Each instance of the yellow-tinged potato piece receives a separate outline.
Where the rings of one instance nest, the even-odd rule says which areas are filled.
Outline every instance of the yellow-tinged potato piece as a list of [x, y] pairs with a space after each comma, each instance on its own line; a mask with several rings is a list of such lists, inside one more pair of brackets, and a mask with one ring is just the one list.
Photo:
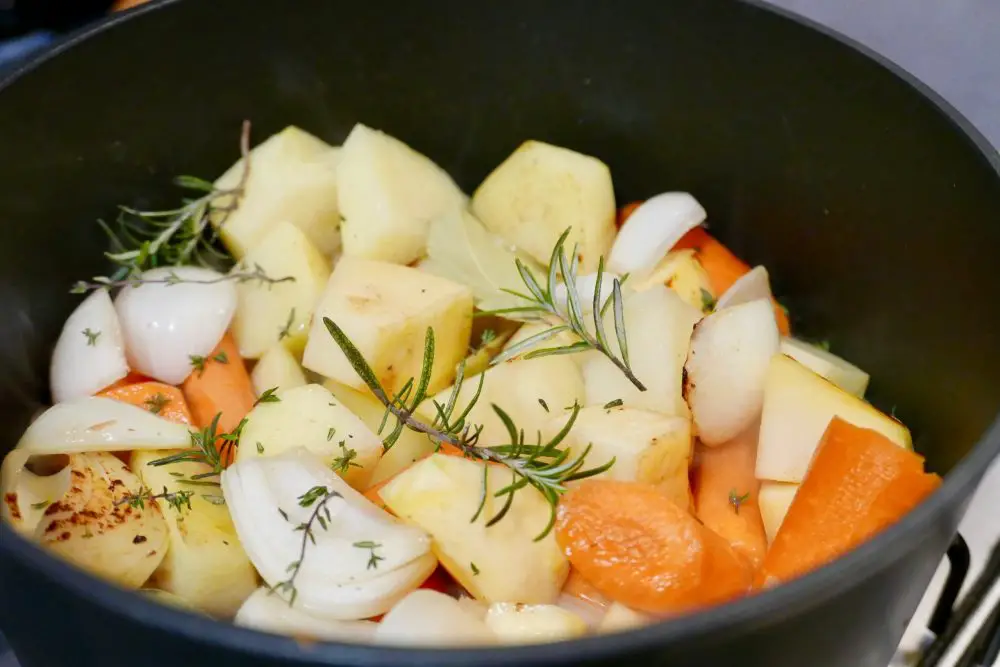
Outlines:
[[596, 271], [600, 257], [608, 254], [616, 232], [615, 221], [616, 210], [611, 175], [607, 166], [598, 159], [563, 148], [537, 141], [526, 141], [487, 177], [472, 196], [471, 209], [489, 230], [501, 236], [547, 266], [554, 246], [565, 229], [572, 228], [566, 243], [566, 253], [572, 252], [574, 244], [578, 244], [581, 274]]
[[870, 378], [869, 374], [858, 367], [822, 348], [812, 344], [789, 337], [783, 337], [780, 346], [780, 351], [846, 391], [860, 398], [864, 396]]
[[[623, 307], [629, 357], [633, 372], [646, 387], [646, 391], [641, 391], [605, 356], [595, 351], [583, 352], [580, 360], [586, 391], [586, 406], [602, 405], [621, 399], [625, 406], [654, 411], [673, 416], [687, 416], [689, 411], [682, 395], [682, 372], [695, 323], [702, 317], [700, 311], [683, 301], [677, 293], [661, 285], [653, 285], [644, 291], [625, 296]], [[605, 327], [611, 348], [617, 357], [621, 358], [611, 309], [605, 316]]]
[[[466, 418], [467, 423], [484, 426], [478, 442], [479, 446], [510, 444], [510, 437], [506, 428], [492, 406], [497, 405], [510, 416], [513, 422], [526, 433], [526, 441], [534, 443], [539, 432], [544, 432], [553, 420], [560, 420], [564, 423], [569, 414], [568, 408], [583, 402], [584, 390], [579, 368], [565, 355], [504, 362], [486, 371], [484, 375], [482, 392]], [[456, 404], [455, 414], [461, 414], [476, 393], [480, 380], [479, 376], [466, 378], [463, 382]], [[424, 403], [417, 412], [426, 420], [432, 421], [436, 413], [432, 401], [447, 405], [453, 388], [448, 388]]]
[[758, 503], [769, 545], [773, 541], [796, 494], [800, 485], [789, 483], [765, 481], [761, 483], [758, 495]]
[[289, 389], [305, 385], [307, 381], [299, 363], [284, 345], [276, 344], [270, 347], [260, 358], [251, 372], [251, 379], [255, 394], [259, 396], [269, 389]]
[[663, 285], [673, 290], [687, 303], [705, 314], [711, 312], [714, 302], [718, 295], [713, 294], [708, 274], [697, 259], [693, 249], [684, 249], [669, 252], [650, 274], [629, 281], [629, 286], [636, 291], [643, 291], [654, 285]]
[[[281, 221], [288, 221], [300, 228], [324, 256], [331, 256], [340, 246], [340, 214], [337, 202], [336, 165], [339, 151], [297, 127], [289, 126], [258, 145], [249, 153], [250, 168], [243, 194], [238, 201], [236, 210], [227, 213], [222, 210], [234, 203], [231, 197], [218, 197], [211, 220], [219, 229], [220, 236], [235, 258], [240, 259], [261, 240], [270, 228]], [[244, 163], [242, 158], [216, 180], [215, 187], [221, 191], [238, 187], [244, 174]]]
[[608, 609], [597, 629], [599, 633], [609, 633], [626, 631], [654, 623], [656, 619], [646, 614], [639, 612], [619, 603], [615, 602]]
[[457, 364], [467, 354], [472, 322], [472, 292], [466, 287], [406, 266], [345, 256], [336, 266], [317, 307], [303, 359], [303, 367], [353, 388], [362, 389], [365, 385], [326, 328], [322, 318], [330, 318], [342, 329], [368, 362], [382, 386], [391, 394], [395, 394], [412, 378], [419, 378], [422, 365], [426, 329], [432, 326], [435, 336], [435, 357], [428, 392], [435, 393], [452, 382]]
[[490, 606], [485, 618], [486, 625], [494, 632], [501, 644], [526, 644], [551, 642], [571, 639], [585, 635], [588, 629], [587, 624], [579, 615], [555, 605], [548, 604], [534, 605], [503, 603], [495, 603]]
[[[604, 408], [600, 406], [592, 406], [581, 410], [563, 445], [571, 450], [571, 459], [581, 455], [589, 444], [592, 448], [586, 458], [586, 468], [596, 468], [615, 458], [614, 466], [597, 477], [625, 481], [636, 481], [655, 485], [681, 507], [688, 507], [690, 502], [690, 488], [688, 470], [693, 451], [691, 424], [687, 418], [666, 416], [660, 413], [623, 407]], [[549, 434], [553, 435], [566, 423], [563, 418], [549, 426]]]
[[772, 360], [767, 372], [755, 476], [762, 480], [800, 483], [806, 475], [814, 453], [827, 427], [834, 416], [860, 427], [876, 430], [898, 445], [908, 449], [912, 448], [910, 433], [906, 427], [870, 404], [835, 385], [788, 356], [777, 354]]
[[362, 420], [337, 400], [329, 390], [317, 383], [279, 391], [275, 395], [278, 400], [258, 403], [248, 415], [240, 437], [237, 461], [256, 456], [275, 456], [302, 446], [317, 455], [355, 489], [365, 489], [382, 454], [382, 443], [379, 437], [368, 428]]
[[150, 462], [179, 451], [137, 451], [132, 454], [131, 467], [153, 494], [191, 492], [190, 507], [175, 508], [162, 501], [157, 501], [163, 511], [169, 533], [169, 550], [150, 581], [153, 586], [177, 597], [188, 605], [215, 616], [226, 618], [232, 617], [257, 586], [257, 574], [240, 542], [226, 506], [221, 502], [222, 493], [219, 488], [187, 486], [180, 481], [211, 471], [207, 465], [194, 462], [177, 463], [164, 466], [150, 466]]
[[35, 529], [34, 537], [43, 547], [92, 574], [127, 588], [140, 588], [159, 566], [168, 549], [168, 527], [158, 503], [146, 502], [136, 508], [127, 503], [118, 504], [127, 494], [140, 494], [142, 486], [139, 479], [114, 455], [106, 453], [69, 454], [70, 485], [65, 495], [48, 506]]
[[429, 159], [396, 138], [358, 123], [344, 142], [337, 171], [339, 204], [344, 220], [342, 227], [344, 255], [408, 265], [425, 254], [429, 226], [432, 221], [452, 211], [464, 208], [466, 198], [448, 175]]
[[243, 358], [258, 358], [277, 342], [298, 353], [304, 346], [313, 310], [330, 276], [330, 264], [324, 256], [309, 240], [302, 230], [288, 222], [280, 221], [252, 248], [235, 270], [240, 271], [253, 270], [258, 266], [273, 279], [294, 278], [290, 281], [273, 284], [252, 280], [239, 283], [236, 287], [238, 299], [232, 330]]
[[[404, 471], [379, 491], [381, 498], [397, 516], [424, 529], [433, 539], [433, 551], [452, 576], [476, 598], [486, 602], [519, 602], [529, 604], [551, 603], [557, 598], [569, 571], [568, 562], [556, 542], [552, 532], [538, 542], [534, 540], [549, 524], [551, 507], [539, 491], [530, 486], [516, 492], [510, 509], [500, 521], [487, 529], [486, 524], [504, 505], [505, 499], [494, 498], [493, 493], [510, 483], [510, 473], [503, 468], [455, 456], [434, 454]], [[470, 521], [483, 496], [484, 473], [488, 475], [485, 507], [474, 522]]]
[[[374, 485], [392, 477], [415, 462], [436, 451], [436, 446], [427, 436], [405, 428], [396, 442], [389, 450], [384, 452], [374, 469], [368, 485]], [[327, 380], [324, 385], [338, 401], [363, 421], [370, 430], [377, 435], [386, 411], [384, 405], [368, 392], [355, 390], [332, 380]], [[389, 418], [382, 435], [388, 435], [394, 427], [395, 419]]]

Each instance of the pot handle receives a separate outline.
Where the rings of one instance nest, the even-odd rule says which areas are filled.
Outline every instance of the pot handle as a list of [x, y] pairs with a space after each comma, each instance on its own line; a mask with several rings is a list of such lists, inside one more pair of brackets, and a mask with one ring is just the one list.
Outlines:
[[[995, 544], [980, 574], [972, 583], [960, 603], [955, 603], [967, 574], [970, 559], [968, 547], [960, 535], [956, 535], [948, 554], [950, 569], [948, 579], [929, 626], [932, 631], [936, 628], [935, 621], [944, 621], [944, 625], [936, 635], [935, 639], [927, 646], [915, 667], [934, 667], [939, 664], [981, 605], [985, 604], [993, 586], [1000, 577], [1000, 540]], [[973, 654], [991, 655], [997, 649], [994, 645], [999, 615], [995, 610], [969, 647], [969, 660], [973, 659]], [[973, 664], [962, 659], [959, 664]]]
[[947, 552], [949, 571], [943, 588], [928, 624], [928, 630], [936, 636], [940, 636], [944, 632], [952, 618], [955, 610], [955, 606], [968, 574], [971, 558], [968, 546], [962, 535], [957, 533]]

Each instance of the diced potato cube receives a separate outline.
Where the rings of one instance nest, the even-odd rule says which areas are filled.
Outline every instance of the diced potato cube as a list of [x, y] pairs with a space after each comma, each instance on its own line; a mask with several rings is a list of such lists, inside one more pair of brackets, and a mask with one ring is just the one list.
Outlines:
[[442, 215], [465, 206], [465, 197], [449, 176], [429, 159], [396, 138], [358, 123], [344, 142], [337, 171], [339, 203], [344, 219], [342, 229], [344, 255], [408, 265], [425, 254], [429, 224]]
[[756, 476], [762, 480], [800, 483], [806, 475], [814, 453], [827, 427], [835, 415], [852, 424], [877, 431], [902, 447], [912, 448], [910, 434], [906, 427], [863, 400], [843, 390], [789, 357], [779, 353], [772, 360], [767, 373], [756, 469]]
[[[485, 371], [481, 395], [467, 416], [466, 422], [484, 426], [477, 445], [484, 446], [510, 444], [510, 437], [506, 428], [492, 406], [497, 405], [510, 416], [514, 423], [525, 432], [527, 441], [534, 443], [538, 432], [544, 432], [553, 419], [565, 421], [569, 414], [567, 409], [582, 403], [584, 396], [582, 379], [578, 367], [565, 354], [505, 362]], [[464, 379], [456, 404], [455, 414], [461, 414], [476, 393], [481, 378], [477, 376]], [[453, 388], [447, 388], [421, 406], [419, 413], [426, 421], [433, 421], [436, 414], [432, 401], [447, 405]]]
[[766, 481], [761, 483], [758, 495], [758, 503], [767, 538], [769, 544], [773, 541], [796, 494], [800, 485], [788, 483]]
[[[340, 214], [337, 202], [336, 165], [339, 151], [297, 127], [290, 126], [258, 145], [250, 153], [250, 171], [236, 210], [227, 213], [222, 210], [233, 203], [232, 198], [223, 196], [215, 200], [215, 211], [212, 215], [212, 223], [219, 227], [220, 236], [235, 258], [240, 259], [265, 236], [268, 230], [280, 221], [288, 221], [301, 229], [324, 256], [330, 257], [340, 247]], [[244, 163], [241, 159], [215, 181], [215, 187], [221, 191], [238, 187], [244, 175]]]
[[[516, 491], [510, 510], [500, 521], [487, 529], [486, 524], [504, 505], [506, 499], [493, 497], [495, 492], [510, 483], [510, 475], [505, 469], [456, 456], [434, 454], [404, 471], [380, 490], [380, 497], [397, 516], [424, 529], [433, 539], [433, 550], [449, 573], [477, 599], [487, 602], [519, 602], [529, 604], [551, 603], [556, 599], [568, 575], [569, 565], [552, 532], [539, 541], [534, 540], [549, 523], [551, 507], [541, 493], [531, 486]], [[484, 491], [484, 473], [487, 477], [485, 505], [474, 523], [470, 521], [481, 501]]]
[[870, 378], [868, 373], [838, 356], [815, 345], [789, 337], [783, 337], [780, 346], [780, 351], [841, 388], [845, 391], [861, 398], [865, 394]]
[[317, 306], [302, 364], [308, 369], [353, 388], [362, 389], [365, 385], [326, 328], [322, 318], [329, 318], [339, 326], [362, 354], [387, 392], [395, 395], [410, 378], [420, 378], [426, 329], [433, 326], [435, 337], [435, 356], [428, 392], [436, 392], [452, 382], [457, 364], [466, 354], [469, 344], [472, 319], [472, 294], [468, 288], [409, 267], [345, 256], [337, 265]]
[[338, 402], [330, 392], [320, 385], [312, 384], [276, 392], [277, 401], [259, 403], [247, 416], [247, 421], [241, 433], [237, 461], [256, 456], [273, 456], [302, 446], [319, 456], [353, 487], [357, 489], [367, 488], [373, 471], [382, 454], [382, 442], [363, 422], [346, 407]]
[[629, 281], [628, 285], [636, 291], [643, 291], [654, 285], [664, 285], [674, 291], [688, 304], [706, 314], [711, 312], [714, 302], [718, 295], [713, 294], [708, 274], [697, 259], [693, 249], [683, 249], [669, 252], [655, 269], [647, 276], [636, 278], [635, 282]]
[[131, 466], [151, 493], [196, 491], [190, 499], [191, 507], [178, 510], [160, 501], [169, 531], [169, 547], [163, 560], [150, 582], [157, 588], [178, 597], [184, 602], [212, 615], [231, 618], [257, 587], [257, 574], [242, 546], [226, 506], [220, 502], [222, 495], [221, 490], [207, 487], [193, 487], [183, 484], [181, 480], [211, 471], [207, 465], [194, 462], [177, 463], [164, 466], [150, 466], [150, 462], [173, 452], [166, 451], [137, 451], [132, 454]]
[[[581, 455], [588, 445], [592, 447], [586, 459], [586, 468], [598, 467], [615, 458], [614, 466], [596, 477], [625, 481], [636, 481], [655, 485], [680, 506], [687, 508], [691, 500], [688, 470], [693, 451], [693, 444], [690, 421], [686, 418], [666, 416], [660, 413], [622, 407], [606, 408], [594, 406], [582, 409], [563, 444], [571, 450], [571, 459]], [[549, 427], [550, 436], [565, 424], [565, 419], [560, 419]]]
[[616, 232], [615, 221], [616, 210], [611, 175], [607, 166], [598, 159], [563, 148], [537, 141], [526, 141], [487, 177], [473, 195], [471, 206], [474, 213], [489, 230], [503, 237], [547, 266], [555, 243], [566, 229], [573, 228], [566, 242], [566, 253], [572, 252], [574, 244], [578, 244], [581, 274], [597, 270], [600, 257], [608, 254]]
[[[596, 351], [584, 352], [581, 358], [586, 394], [586, 406], [601, 406], [620, 399], [626, 406], [654, 411], [673, 416], [687, 416], [689, 411], [682, 395], [682, 372], [694, 326], [701, 316], [700, 311], [686, 303], [673, 291], [663, 286], [654, 285], [642, 292], [626, 295], [623, 306], [627, 347], [632, 370], [647, 390], [641, 392], [608, 358]], [[605, 316], [605, 326], [610, 346], [616, 357], [621, 358], [611, 309]]]
[[251, 379], [255, 394], [259, 396], [269, 389], [289, 389], [305, 385], [307, 381], [303, 372], [295, 358], [284, 345], [275, 344], [260, 357], [251, 374]]
[[504, 603], [495, 603], [490, 606], [485, 619], [486, 624], [497, 636], [502, 644], [525, 644], [551, 642], [571, 639], [585, 635], [588, 629], [586, 622], [577, 615], [556, 605], [547, 604], [535, 605]]
[[273, 284], [252, 280], [237, 284], [238, 305], [231, 328], [243, 358], [257, 358], [276, 343], [281, 343], [297, 353], [304, 347], [313, 309], [330, 277], [330, 264], [298, 227], [283, 221], [274, 225], [258, 244], [252, 247], [237, 270], [252, 270], [258, 266], [271, 278], [278, 279], [289, 277], [295, 280]]
[[[433, 453], [437, 447], [427, 436], [405, 428], [393, 446], [382, 455], [372, 474], [369, 484], [375, 485], [394, 476], [417, 461]], [[377, 435], [387, 409], [370, 392], [354, 390], [332, 380], [328, 380], [323, 384], [334, 396], [341, 403], [362, 420], [371, 431]], [[396, 420], [390, 418], [386, 423], [382, 436], [387, 436], [393, 429]]]

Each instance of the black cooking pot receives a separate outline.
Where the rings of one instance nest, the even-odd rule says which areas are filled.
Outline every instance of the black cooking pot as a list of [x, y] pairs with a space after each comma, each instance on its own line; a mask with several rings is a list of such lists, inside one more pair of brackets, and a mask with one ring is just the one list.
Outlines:
[[294, 123], [338, 144], [356, 121], [386, 129], [433, 158], [469, 191], [521, 141], [534, 137], [599, 156], [610, 164], [621, 203], [669, 189], [690, 190], [706, 205], [714, 232], [750, 261], [767, 265], [801, 335], [829, 338], [835, 350], [873, 373], [872, 400], [910, 425], [931, 469], [947, 474], [943, 488], [896, 526], [833, 565], [765, 594], [634, 632], [553, 645], [495, 650], [415, 651], [327, 644], [304, 645], [173, 611], [112, 587], [56, 561], [0, 525], [0, 624], [25, 667], [190, 667], [228, 665], [500, 666], [613, 664], [885, 667], [983, 472], [1000, 447], [1000, 272], [1000, 162], [984, 141], [953, 109], [904, 74], [841, 38], [754, 4], [727, 0], [420, 2], [305, 0], [215, 0], [208, 2], [162, 2], [110, 20], [24, 68], [0, 87], [0, 345], [0, 436], [8, 449], [48, 397], [45, 380], [52, 343], [76, 299], [66, 291], [74, 280], [101, 272], [105, 241], [93, 221], [120, 203], [165, 204], [177, 197], [168, 180], [181, 172], [213, 177], [232, 161], [240, 120], [252, 119], [257, 140]]

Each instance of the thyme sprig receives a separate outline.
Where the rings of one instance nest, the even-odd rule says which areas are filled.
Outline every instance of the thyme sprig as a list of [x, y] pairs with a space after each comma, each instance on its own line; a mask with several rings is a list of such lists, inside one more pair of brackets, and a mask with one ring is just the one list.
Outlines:
[[[316, 541], [314, 529], [317, 524], [325, 531], [333, 519], [327, 504], [333, 499], [342, 497], [340, 493], [331, 490], [324, 486], [316, 486], [297, 498], [299, 506], [305, 508], [313, 508], [311, 515], [306, 521], [297, 525], [293, 530], [303, 533], [297, 560], [293, 561], [287, 568], [288, 578], [268, 588], [271, 593], [286, 593], [289, 606], [293, 606], [298, 596], [298, 592], [295, 582], [301, 570], [309, 543], [315, 545]], [[279, 508], [279, 513], [288, 521], [288, 514]]]
[[[605, 278], [604, 257], [600, 258], [596, 276], [592, 308], [592, 324], [585, 319], [582, 297], [577, 286], [578, 264], [578, 252], [575, 246], [569, 260], [566, 253], [565, 244], [570, 231], [568, 227], [559, 238], [553, 249], [545, 284], [540, 283], [530, 269], [519, 259], [515, 259], [517, 269], [527, 291], [503, 290], [526, 301], [525, 305], [491, 311], [485, 314], [497, 315], [530, 321], [545, 321], [553, 326], [511, 346], [491, 361], [492, 366], [522, 355], [526, 359], [596, 350], [609, 359], [641, 391], [646, 391], [645, 386], [635, 375], [630, 365], [620, 279], [614, 277], [611, 295], [602, 303], [602, 284]], [[581, 339], [569, 345], [537, 347], [562, 332], [571, 332]], [[613, 315], [614, 327], [618, 345], [618, 354], [613, 350], [604, 323], [604, 315], [610, 306]], [[560, 276], [566, 289], [566, 301], [564, 305], [557, 296]]]
[[189, 462], [205, 464], [212, 469], [208, 472], [193, 475], [180, 483], [198, 486], [219, 486], [217, 478], [232, 459], [233, 450], [236, 446], [247, 420], [244, 418], [232, 432], [219, 432], [219, 421], [222, 415], [218, 412], [209, 425], [203, 429], [190, 432], [192, 446], [168, 456], [151, 461], [148, 465], [156, 467], [178, 463]]
[[567, 483], [600, 474], [615, 464], [615, 458], [596, 468], [585, 469], [585, 461], [592, 448], [587, 446], [579, 456], [571, 457], [570, 449], [561, 449], [560, 445], [571, 430], [580, 412], [580, 406], [575, 403], [564, 427], [550, 440], [543, 442], [540, 433], [534, 443], [528, 442], [524, 430], [518, 428], [509, 415], [494, 403], [491, 407], [503, 423], [509, 437], [505, 445], [493, 446], [477, 446], [484, 426], [468, 422], [469, 414], [481, 395], [484, 375], [480, 373], [478, 388], [469, 403], [459, 412], [457, 403], [463, 382], [464, 369], [461, 364], [456, 373], [456, 381], [446, 404], [433, 400], [436, 416], [430, 425], [415, 418], [414, 412], [425, 396], [432, 372], [435, 346], [433, 330], [429, 327], [425, 337], [423, 363], [419, 378], [416, 382], [411, 378], [398, 393], [390, 397], [361, 353], [337, 324], [327, 317], [323, 319], [325, 326], [357, 374], [386, 409], [383, 425], [392, 417], [397, 421], [392, 434], [398, 434], [404, 428], [429, 436], [437, 445], [448, 444], [457, 448], [468, 458], [501, 465], [511, 472], [511, 482], [490, 494], [489, 487], [489, 466], [483, 466], [483, 490], [480, 502], [470, 520], [474, 522], [481, 516], [490, 496], [503, 500], [502, 508], [485, 522], [492, 527], [510, 511], [516, 492], [530, 486], [539, 491], [551, 507], [550, 521], [535, 539], [540, 540], [550, 533], [554, 524], [559, 496], [565, 492]]
[[238, 283], [258, 282], [263, 285], [272, 286], [279, 283], [292, 282], [296, 280], [294, 276], [287, 276], [276, 278], [269, 276], [260, 265], [256, 264], [252, 269], [237, 269], [217, 278], [205, 279], [183, 278], [171, 270], [164, 278], [146, 278], [137, 273], [131, 273], [121, 278], [95, 277], [90, 281], [77, 281], [70, 290], [72, 294], [81, 294], [98, 289], [108, 289], [120, 287], [137, 287], [144, 284], [163, 284], [169, 286], [180, 284], [214, 284], [231, 281]]
[[169, 492], [165, 485], [161, 493], [155, 494], [146, 486], [134, 493], [128, 493], [114, 503], [115, 508], [124, 505], [137, 509], [145, 509], [146, 503], [161, 500], [180, 514], [184, 509], [191, 510], [191, 499], [195, 493], [188, 491]]

